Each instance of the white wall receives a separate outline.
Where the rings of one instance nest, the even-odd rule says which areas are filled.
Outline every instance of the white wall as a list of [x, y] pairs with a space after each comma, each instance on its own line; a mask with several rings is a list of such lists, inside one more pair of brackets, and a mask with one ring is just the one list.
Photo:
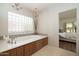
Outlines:
[[77, 8], [77, 42], [76, 40], [77, 44], [77, 52], [79, 55], [79, 8]]
[[[56, 46], [54, 47], [59, 47], [59, 39], [58, 35], [59, 31], [58, 28], [59, 30], [59, 18], [58, 14], [61, 12], [72, 9], [77, 8], [78, 10], [77, 12], [79, 12], [79, 8], [79, 6], [78, 8], [79, 4], [69, 4], [65, 3], [67, 4], [52, 4], [49, 8], [45, 10], [39, 15], [38, 22], [38, 32], [41, 33], [48, 34], [49, 40], [49, 45]], [[77, 43], [77, 51], [79, 54], [79, 38], [78, 36]], [[79, 32], [79, 28], [76, 30]], [[78, 19], [77, 18], [78, 22], [79, 23], [79, 20], [78, 21], [79, 18]], [[77, 15], [79, 17], [79, 13]], [[79, 25], [78, 23], [77, 28], [78, 26]], [[79, 33], [77, 34], [79, 35]]]
[[8, 17], [7, 19], [8, 14], [7, 11], [8, 11], [8, 7], [4, 7], [8, 5], [3, 4], [5, 5], [1, 4], [0, 5], [0, 35], [7, 34], [8, 28], [7, 30], [8, 26], [7, 21]]
[[12, 3], [3, 3], [1, 4], [0, 2], [0, 35], [8, 34], [8, 11], [20, 14], [30, 17], [34, 17], [32, 16], [32, 12], [27, 9], [21, 5], [23, 9], [18, 11], [16, 9], [12, 8]]

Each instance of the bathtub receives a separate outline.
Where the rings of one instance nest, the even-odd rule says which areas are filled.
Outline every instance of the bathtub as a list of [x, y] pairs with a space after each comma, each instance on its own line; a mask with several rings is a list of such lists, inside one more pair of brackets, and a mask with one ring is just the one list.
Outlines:
[[0, 52], [6, 51], [20, 46], [30, 43], [35, 41], [40, 40], [47, 37], [46, 35], [29, 35], [27, 36], [17, 37], [14, 39], [16, 42], [16, 44], [12, 44], [7, 42], [8, 41], [2, 40], [0, 42]]
[[19, 42], [20, 41], [24, 41], [33, 40], [33, 41], [41, 39], [46, 37], [48, 36], [40, 35], [28, 35], [28, 36], [16, 37], [15, 40]]

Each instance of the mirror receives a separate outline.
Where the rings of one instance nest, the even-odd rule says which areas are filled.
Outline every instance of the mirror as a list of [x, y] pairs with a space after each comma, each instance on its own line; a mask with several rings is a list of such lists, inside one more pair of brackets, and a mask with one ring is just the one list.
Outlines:
[[76, 24], [76, 9], [72, 9], [70, 10], [69, 10], [62, 12], [59, 13], [59, 47], [73, 52], [76, 52], [76, 29], [77, 31]]

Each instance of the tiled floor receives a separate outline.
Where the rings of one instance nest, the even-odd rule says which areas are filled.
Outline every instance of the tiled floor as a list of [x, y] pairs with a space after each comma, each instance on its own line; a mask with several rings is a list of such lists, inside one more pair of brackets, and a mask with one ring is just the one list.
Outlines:
[[32, 55], [33, 56], [75, 56], [77, 55], [73, 52], [68, 51], [60, 48], [54, 47], [48, 45], [44, 47]]

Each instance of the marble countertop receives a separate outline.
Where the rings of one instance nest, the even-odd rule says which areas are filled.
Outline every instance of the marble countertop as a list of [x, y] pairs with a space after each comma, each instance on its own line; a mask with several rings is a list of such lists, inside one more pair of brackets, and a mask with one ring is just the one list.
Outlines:
[[31, 36], [27, 37], [29, 36], [18, 37], [14, 40], [16, 40], [16, 44], [13, 44], [9, 43], [5, 40], [0, 40], [0, 53], [14, 48], [27, 44], [33, 42], [37, 40], [43, 39], [44, 38], [48, 36], [40, 35], [42, 36], [37, 35], [39, 36], [31, 35]]

